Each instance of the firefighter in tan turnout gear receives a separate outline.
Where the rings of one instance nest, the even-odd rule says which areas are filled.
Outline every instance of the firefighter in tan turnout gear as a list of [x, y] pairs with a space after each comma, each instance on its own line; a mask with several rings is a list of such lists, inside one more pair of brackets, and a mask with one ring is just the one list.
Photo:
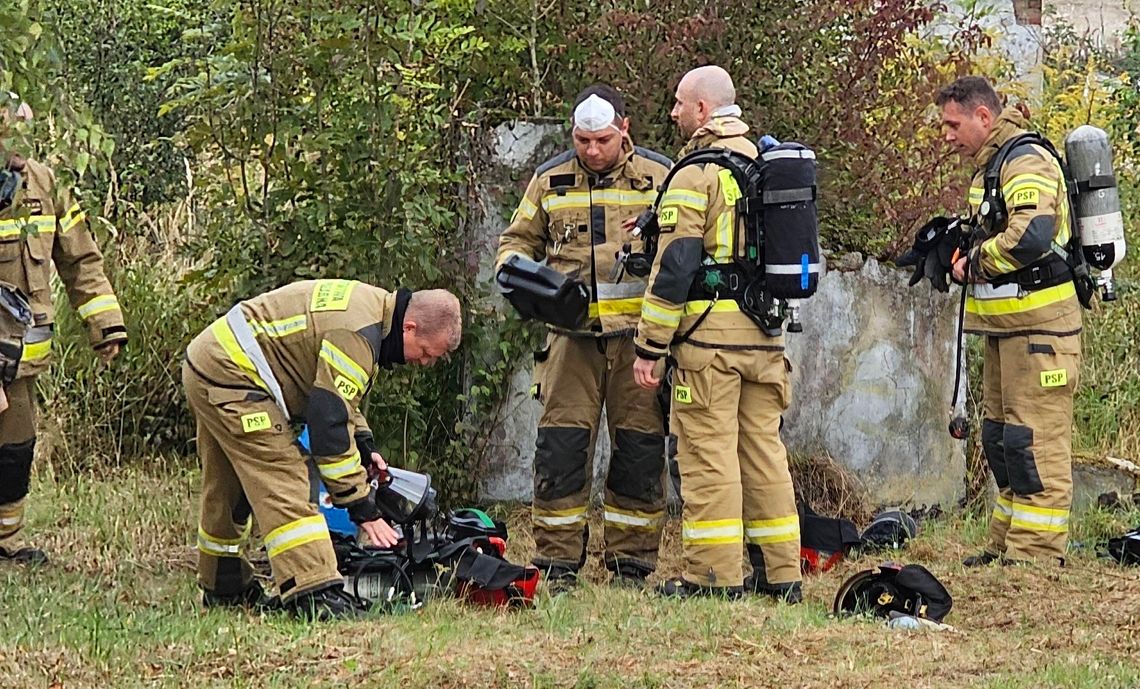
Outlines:
[[[983, 448], [999, 489], [989, 528], [989, 542], [983, 552], [964, 561], [969, 567], [999, 560], [1049, 559], [1063, 564], [1072, 494], [1071, 439], [1073, 401], [1080, 365], [1081, 309], [1072, 277], [1058, 253], [1070, 240], [1069, 204], [1064, 176], [1056, 159], [1040, 145], [1020, 144], [1010, 150], [1001, 164], [999, 182], [1007, 213], [1005, 221], [987, 228], [982, 238], [953, 267], [955, 280], [969, 282], [964, 330], [985, 337]], [[946, 140], [965, 158], [972, 158], [978, 168], [968, 193], [971, 215], [985, 228], [982, 208], [985, 171], [1004, 143], [1026, 132], [1026, 117], [1014, 107], [1003, 108], [997, 94], [983, 77], [963, 77], [942, 90], [937, 98]]]
[[628, 274], [614, 275], [617, 255], [630, 240], [621, 225], [650, 206], [671, 164], [663, 155], [631, 144], [623, 99], [614, 88], [595, 84], [577, 97], [572, 118], [574, 148], [544, 163], [536, 171], [510, 223], [501, 236], [496, 265], [500, 266], [514, 254], [549, 263], [550, 268], [583, 281], [590, 289], [589, 319], [574, 333], [552, 328], [545, 347], [536, 355], [534, 393], [543, 406], [536, 442], [532, 522], [537, 548], [534, 564], [546, 570], [555, 591], [572, 585], [585, 560], [592, 457], [601, 409], [605, 405], [612, 449], [604, 499], [605, 564], [618, 581], [638, 585], [655, 569], [665, 506], [663, 414], [655, 393], [635, 386], [630, 373], [634, 358], [632, 335], [641, 307], [645, 282]]
[[[693, 283], [703, 265], [729, 265], [741, 247], [734, 246], [735, 202], [741, 192], [730, 172], [715, 165], [685, 167], [673, 178], [659, 205], [660, 241], [637, 329], [635, 375], [639, 385], [651, 389], [660, 383], [659, 360], [670, 354], [675, 360], [670, 430], [677, 435], [683, 511], [684, 572], [679, 579], [663, 581], [658, 591], [666, 596], [719, 595], [736, 596], [743, 588], [794, 602], [801, 600], [798, 518], [786, 452], [779, 436], [780, 416], [790, 402], [789, 370], [782, 335], [769, 336], [730, 299], [711, 301]], [[749, 128], [739, 117], [732, 80], [722, 68], [707, 65], [687, 73], [678, 84], [672, 117], [688, 140], [680, 155], [702, 148], [728, 148], [755, 158], [757, 149], [747, 136]], [[754, 573], [744, 582], [743, 557], [745, 543]]]
[[326, 523], [311, 500], [307, 459], [298, 445], [290, 422], [307, 423], [313, 459], [335, 505], [345, 508], [373, 544], [385, 546], [396, 544], [396, 532], [381, 518], [367, 482], [367, 464], [384, 467], [359, 407], [379, 369], [401, 364], [428, 366], [458, 347], [462, 328], [458, 299], [445, 290], [389, 292], [357, 281], [331, 279], [297, 282], [242, 302], [196, 337], [188, 347], [182, 375], [190, 407], [195, 415], [203, 484], [198, 539], [199, 558], [198, 579], [207, 606], [247, 606], [266, 602], [241, 549], [250, 527], [250, 509], [262, 531], [275, 582], [284, 607], [301, 616], [320, 619], [355, 615], [362, 611], [357, 601], [345, 595]]
[[[27, 330], [15, 380], [6, 386], [8, 406], [0, 415], [0, 560], [40, 564], [48, 560], [43, 550], [28, 545], [22, 540], [26, 499], [36, 439], [35, 376], [48, 369], [54, 318], [51, 281], [53, 263], [71, 302], [85, 324], [91, 344], [105, 363], [115, 358], [128, 337], [120, 307], [104, 271], [103, 259], [81, 207], [56, 181], [54, 172], [47, 166], [0, 147], [3, 168], [0, 172], [0, 280], [17, 288], [30, 304], [32, 321]], [[31, 118], [31, 110], [24, 103], [17, 109], [0, 111], [0, 137], [13, 118]]]

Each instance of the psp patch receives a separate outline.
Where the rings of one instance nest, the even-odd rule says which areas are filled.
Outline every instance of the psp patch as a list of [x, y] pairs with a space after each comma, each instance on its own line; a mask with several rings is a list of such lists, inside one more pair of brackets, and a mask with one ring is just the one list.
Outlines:
[[1058, 370], [1045, 371], [1040, 374], [1041, 387], [1062, 387], [1067, 385], [1067, 369], [1056, 369]]
[[248, 433], [265, 430], [272, 427], [272, 422], [268, 413], [264, 412], [259, 412], [240, 416], [241, 420], [243, 432]]

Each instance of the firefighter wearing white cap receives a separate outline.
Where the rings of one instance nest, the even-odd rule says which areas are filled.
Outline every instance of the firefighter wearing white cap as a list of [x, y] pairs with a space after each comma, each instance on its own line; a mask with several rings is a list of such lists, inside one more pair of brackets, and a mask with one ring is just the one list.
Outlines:
[[537, 550], [535, 564], [545, 569], [555, 589], [572, 584], [585, 559], [587, 512], [592, 475], [592, 454], [603, 403], [606, 409], [612, 450], [604, 498], [605, 564], [618, 581], [640, 584], [655, 568], [665, 506], [663, 413], [655, 392], [637, 388], [630, 369], [635, 359], [632, 336], [641, 308], [645, 282], [615, 268], [619, 253], [630, 239], [621, 226], [650, 206], [672, 163], [666, 156], [631, 144], [623, 99], [614, 88], [599, 84], [583, 90], [573, 106], [573, 148], [539, 166], [501, 239], [496, 262], [499, 267], [513, 254], [548, 263], [551, 268], [581, 280], [590, 288], [589, 318], [577, 331], [551, 329], [545, 347], [537, 353], [533, 394], [543, 405], [536, 442], [532, 522]]

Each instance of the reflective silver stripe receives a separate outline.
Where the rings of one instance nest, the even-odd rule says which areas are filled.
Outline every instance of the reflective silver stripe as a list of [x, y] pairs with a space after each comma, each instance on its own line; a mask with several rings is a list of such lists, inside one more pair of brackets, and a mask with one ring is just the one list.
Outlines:
[[533, 520], [548, 526], [560, 526], [578, 523], [586, 521], [586, 515], [584, 511], [578, 514], [563, 516], [548, 516], [536, 514], [533, 515]]
[[634, 516], [629, 514], [614, 512], [606, 510], [603, 514], [605, 521], [625, 525], [647, 527], [655, 525], [659, 519]]
[[995, 501], [995, 510], [1007, 516], [1012, 516], [1013, 512], [1012, 501], [1005, 500], [1000, 497]]
[[987, 283], [976, 283], [972, 285], [972, 296], [974, 299], [983, 300], [1016, 298], [1020, 296], [1019, 286], [1013, 283], [997, 286]]
[[28, 329], [24, 340], [26, 344], [31, 344], [48, 341], [52, 339], [52, 330], [50, 326], [36, 326]]
[[22, 516], [18, 517], [8, 518], [9, 517], [0, 518], [0, 525], [7, 526], [13, 526], [21, 524], [24, 521]]
[[639, 297], [643, 296], [646, 286], [644, 282], [637, 280], [627, 282], [624, 279], [621, 283], [615, 284], [598, 283], [596, 294], [598, 300], [608, 300]]
[[[764, 271], [769, 274], [788, 275], [801, 275], [803, 268], [803, 264], [767, 264]], [[821, 273], [821, 264], [817, 262], [808, 264], [808, 273]]]
[[767, 161], [779, 159], [806, 159], [813, 160], [817, 158], [813, 151], [805, 149], [803, 150], [774, 150], [762, 154], [761, 159]]
[[762, 203], [769, 205], [776, 205], [811, 201], [815, 199], [815, 190], [811, 187], [802, 187], [804, 188], [764, 191], [762, 194]]
[[291, 418], [286, 406], [282, 390], [263, 353], [241, 309], [241, 305], [237, 304], [226, 315], [226, 322], [233, 333], [235, 340], [254, 366], [258, 374], [268, 387], [274, 400], [285, 415], [286, 419]]

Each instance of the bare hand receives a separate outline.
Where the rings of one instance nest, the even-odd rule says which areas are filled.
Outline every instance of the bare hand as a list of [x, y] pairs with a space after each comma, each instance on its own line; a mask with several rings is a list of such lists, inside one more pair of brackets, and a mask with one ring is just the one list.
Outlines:
[[628, 218], [621, 223], [621, 229], [625, 232], [631, 232], [634, 228], [637, 221], [637, 216]]
[[7, 396], [5, 390], [0, 386], [0, 413], [4, 412], [8, 408], [9, 404]]
[[965, 282], [966, 271], [968, 262], [968, 258], [964, 255], [954, 263], [952, 267], [952, 275], [955, 282], [962, 284]]
[[103, 364], [109, 364], [112, 360], [118, 356], [121, 351], [122, 347], [121, 343], [117, 342], [112, 342], [97, 349], [96, 352], [100, 358]]
[[373, 521], [367, 522], [360, 524], [360, 530], [364, 532], [368, 537], [369, 542], [373, 545], [385, 548], [389, 548], [395, 546], [398, 542], [400, 537], [390, 525], [383, 519], [378, 519]]
[[634, 363], [633, 370], [635, 381], [640, 387], [647, 389], [655, 389], [660, 383], [660, 378], [655, 375], [655, 369], [658, 362], [653, 360], [638, 357]]

